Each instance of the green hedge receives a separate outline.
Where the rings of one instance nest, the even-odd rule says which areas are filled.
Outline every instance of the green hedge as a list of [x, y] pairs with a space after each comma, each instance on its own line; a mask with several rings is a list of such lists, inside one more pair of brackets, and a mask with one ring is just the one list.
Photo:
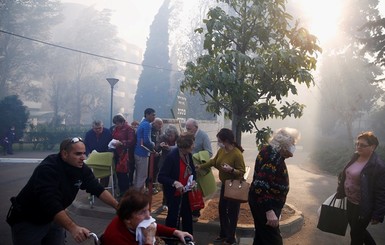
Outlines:
[[[57, 148], [60, 144], [62, 140], [66, 138], [79, 137], [84, 137], [85, 133], [90, 129], [90, 126], [74, 126], [62, 125], [57, 127], [53, 127], [45, 124], [41, 124], [34, 127], [32, 127], [26, 132], [24, 134], [23, 138], [18, 142], [26, 146], [32, 145], [32, 150], [51, 150]], [[24, 149], [24, 146], [21, 147]]]
[[[350, 160], [353, 154], [355, 149], [353, 145], [349, 145], [344, 142], [339, 141], [334, 139], [324, 139], [316, 145], [320, 146], [311, 152], [310, 157], [313, 162], [322, 170], [334, 175], [338, 175], [342, 171], [345, 166]], [[382, 160], [385, 160], [385, 147], [380, 145], [376, 150], [376, 153], [380, 156]]]

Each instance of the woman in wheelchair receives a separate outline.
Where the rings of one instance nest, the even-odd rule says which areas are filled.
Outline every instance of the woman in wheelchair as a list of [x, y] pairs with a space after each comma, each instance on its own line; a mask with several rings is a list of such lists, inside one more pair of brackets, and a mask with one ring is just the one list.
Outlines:
[[149, 205], [150, 197], [146, 194], [132, 188], [127, 191], [120, 201], [117, 211], [117, 215], [107, 227], [103, 235], [102, 240], [102, 245], [118, 245], [122, 244], [129, 245], [141, 245], [154, 244], [155, 236], [168, 237], [177, 237], [184, 245], [186, 236], [193, 240], [193, 236], [189, 233], [165, 226], [161, 224], [156, 224], [154, 219], [150, 215]]

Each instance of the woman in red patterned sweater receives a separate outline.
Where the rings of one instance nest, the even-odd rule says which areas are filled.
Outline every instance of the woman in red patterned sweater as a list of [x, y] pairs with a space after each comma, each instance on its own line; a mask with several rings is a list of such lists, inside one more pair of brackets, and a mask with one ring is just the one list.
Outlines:
[[149, 206], [150, 196], [132, 188], [127, 191], [121, 200], [119, 204], [116, 216], [107, 227], [103, 235], [102, 240], [103, 245], [126, 245], [153, 244], [155, 236], [172, 237], [178, 237], [183, 243], [185, 237], [190, 237], [193, 241], [193, 237], [190, 233], [185, 232], [159, 224], [153, 223], [146, 228], [141, 228], [142, 237], [141, 241], [137, 241], [137, 226], [143, 221], [152, 219], [150, 215]]

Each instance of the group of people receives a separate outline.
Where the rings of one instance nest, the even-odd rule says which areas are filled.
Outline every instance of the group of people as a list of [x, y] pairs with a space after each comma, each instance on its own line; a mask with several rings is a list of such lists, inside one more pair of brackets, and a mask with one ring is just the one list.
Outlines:
[[[231, 179], [243, 179], [246, 170], [243, 154], [243, 149], [235, 140], [234, 132], [227, 128], [220, 129], [216, 136], [219, 149], [213, 157], [211, 142], [207, 134], [199, 128], [196, 120], [188, 119], [185, 124], [186, 132], [179, 132], [175, 126], [169, 124], [165, 130], [161, 130], [163, 124], [160, 119], [156, 119], [154, 110], [149, 108], [144, 111], [144, 117], [136, 129], [127, 123], [123, 117], [118, 115], [113, 118], [114, 126], [110, 134], [100, 121], [94, 121], [92, 131], [88, 132], [84, 141], [78, 137], [66, 139], [61, 143], [59, 153], [47, 157], [37, 166], [28, 182], [18, 195], [11, 199], [12, 203], [6, 221], [11, 225], [14, 244], [63, 244], [67, 230], [77, 242], [85, 241], [90, 231], [86, 228], [78, 225], [69, 217], [65, 210], [74, 200], [79, 189], [86, 190], [117, 210], [117, 215], [105, 229], [102, 244], [154, 244], [156, 236], [174, 236], [183, 242], [186, 237], [193, 239], [193, 228], [194, 216], [199, 216], [199, 209], [195, 214], [191, 208], [188, 193], [196, 187], [197, 171], [213, 168], [218, 169], [221, 185], [218, 208], [220, 224], [218, 235], [214, 242], [227, 245], [236, 243], [236, 230], [241, 203], [224, 197], [225, 181]], [[279, 227], [279, 222], [289, 189], [289, 177], [285, 159], [293, 157], [300, 134], [296, 129], [282, 128], [275, 131], [268, 144], [259, 149], [255, 162], [253, 178], [250, 186], [248, 202], [254, 221], [255, 231], [253, 244], [279, 245], [283, 243]], [[351, 229], [351, 244], [376, 244], [366, 229], [369, 223], [375, 224], [383, 221], [385, 213], [385, 165], [374, 151], [379, 144], [377, 139], [372, 132], [364, 132], [357, 137], [355, 154], [340, 175], [336, 198], [347, 198], [347, 208], [348, 218]], [[122, 196], [119, 203], [95, 178], [90, 168], [83, 162], [92, 150], [105, 151], [110, 149], [97, 145], [101, 141], [113, 144], [117, 161], [125, 150], [129, 152], [129, 157], [134, 163], [135, 174], [131, 183], [129, 173], [118, 175], [118, 181]], [[168, 210], [165, 225], [159, 224], [152, 218], [149, 210], [150, 196], [145, 190], [150, 152], [158, 158], [156, 162], [155, 180], [163, 186], [164, 204]], [[193, 164], [193, 154], [204, 150], [209, 151], [210, 159], [204, 163], [197, 165]]]

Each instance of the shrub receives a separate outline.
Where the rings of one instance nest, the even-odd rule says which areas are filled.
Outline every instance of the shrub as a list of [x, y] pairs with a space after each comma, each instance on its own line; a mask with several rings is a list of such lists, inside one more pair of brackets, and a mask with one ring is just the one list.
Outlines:
[[[313, 162], [322, 170], [334, 175], [338, 175], [342, 171], [345, 166], [350, 160], [354, 152], [354, 146], [350, 146], [343, 142], [339, 141], [335, 139], [323, 139], [319, 145], [323, 145], [322, 146], [314, 150], [310, 153], [310, 157]], [[385, 146], [381, 146], [381, 141], [379, 147], [375, 150], [382, 160], [385, 160]]]
[[338, 175], [342, 171], [344, 167], [351, 158], [354, 152], [354, 147], [341, 140], [328, 138], [320, 139], [320, 142], [317, 144], [319, 147], [311, 151], [310, 156], [311, 160], [322, 170], [334, 175]]
[[70, 137], [75, 137], [77, 136], [84, 137], [85, 133], [89, 130], [90, 126], [76, 126], [62, 125], [58, 127], [56, 126], [54, 127], [50, 125], [46, 124], [40, 124], [36, 126], [30, 126], [30, 129], [24, 133], [24, 138], [23, 136], [22, 142], [26, 143], [30, 143], [34, 144], [33, 149], [52, 150], [55, 146], [60, 144], [63, 139]]

